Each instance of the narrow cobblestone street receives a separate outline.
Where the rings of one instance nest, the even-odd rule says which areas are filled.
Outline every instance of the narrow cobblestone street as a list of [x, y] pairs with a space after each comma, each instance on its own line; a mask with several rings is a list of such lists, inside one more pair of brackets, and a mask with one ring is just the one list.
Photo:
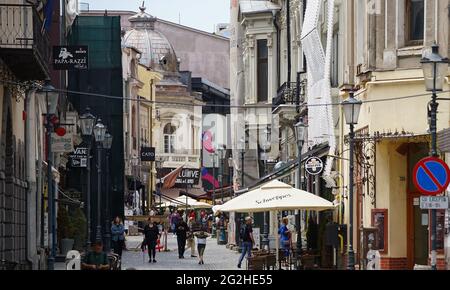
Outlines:
[[144, 255], [140, 249], [140, 244], [142, 241], [142, 236], [127, 237], [127, 243], [128, 251], [123, 251], [122, 262], [122, 270], [133, 268], [137, 270], [237, 270], [237, 264], [239, 256], [239, 253], [228, 249], [223, 245], [218, 245], [216, 239], [208, 239], [208, 241], [204, 256], [205, 265], [198, 265], [198, 257], [191, 257], [190, 248], [185, 253], [185, 259], [178, 259], [177, 242], [176, 237], [169, 233], [168, 238], [168, 246], [169, 252], [157, 252], [156, 257], [157, 263], [149, 263], [147, 251]]

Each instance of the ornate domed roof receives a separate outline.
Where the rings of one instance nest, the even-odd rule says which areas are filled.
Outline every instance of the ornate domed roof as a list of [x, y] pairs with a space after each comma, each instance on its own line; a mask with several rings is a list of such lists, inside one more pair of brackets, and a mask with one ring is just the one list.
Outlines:
[[136, 47], [142, 54], [140, 60], [141, 63], [156, 70], [170, 72], [177, 72], [178, 68], [177, 58], [173, 47], [164, 35], [153, 28], [157, 18], [149, 14], [145, 13], [146, 7], [140, 7], [140, 12], [129, 18], [133, 28], [125, 34], [123, 41], [126, 46]]

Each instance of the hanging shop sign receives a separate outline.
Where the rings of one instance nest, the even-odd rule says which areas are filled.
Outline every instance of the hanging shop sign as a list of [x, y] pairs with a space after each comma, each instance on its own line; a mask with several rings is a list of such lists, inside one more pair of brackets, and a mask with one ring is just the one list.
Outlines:
[[74, 151], [73, 142], [73, 135], [71, 134], [67, 134], [64, 136], [59, 136], [55, 133], [52, 133], [51, 138], [51, 144], [52, 152], [57, 153], [65, 153], [72, 152]]
[[[200, 174], [200, 169], [195, 169], [185, 168], [180, 171], [180, 172], [176, 180], [175, 187], [183, 188], [187, 185], [197, 185], [199, 184]], [[165, 176], [176, 169], [174, 168], [160, 168], [162, 169], [158, 169], [158, 177], [161, 178]]]
[[323, 161], [320, 158], [316, 157], [310, 157], [305, 163], [305, 168], [306, 172], [310, 175], [318, 175], [323, 171], [324, 167]]
[[445, 192], [450, 183], [450, 170], [447, 164], [442, 160], [438, 158], [434, 157], [427, 157], [418, 162], [415, 167], [413, 171], [413, 180], [414, 184], [419, 191], [425, 195], [430, 196], [435, 196]]
[[76, 168], [87, 168], [88, 154], [88, 148], [80, 147], [79, 147], [75, 149], [75, 151], [70, 155], [71, 163], [71, 167]]
[[53, 68], [56, 70], [84, 70], [88, 69], [88, 61], [89, 63], [88, 54], [88, 46], [53, 46]]
[[150, 162], [155, 161], [155, 148], [153, 147], [143, 147], [142, 146], [140, 155], [141, 157], [141, 161], [146, 162]]

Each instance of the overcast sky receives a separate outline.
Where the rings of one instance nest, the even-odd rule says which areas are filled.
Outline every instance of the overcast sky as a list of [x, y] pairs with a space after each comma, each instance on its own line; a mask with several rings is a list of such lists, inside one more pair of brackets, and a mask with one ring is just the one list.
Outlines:
[[[161, 19], [179, 23], [179, 17], [181, 20], [181, 24], [187, 26], [209, 32], [213, 32], [215, 25], [219, 23], [229, 23], [230, 19], [230, 0], [145, 0], [146, 12]], [[102, 10], [106, 9], [113, 10], [122, 10], [139, 11], [138, 7], [142, 5], [142, 0], [80, 0], [81, 3], [89, 3], [90, 10]]]

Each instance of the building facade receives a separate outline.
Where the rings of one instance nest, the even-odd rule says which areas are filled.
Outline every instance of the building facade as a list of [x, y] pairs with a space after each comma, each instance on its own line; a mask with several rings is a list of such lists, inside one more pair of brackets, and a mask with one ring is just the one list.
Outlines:
[[[232, 127], [233, 152], [236, 177], [245, 176], [235, 180], [241, 188], [254, 187], [272, 178], [280, 178], [296, 186], [300, 186], [339, 205], [335, 211], [324, 215], [302, 214], [304, 220], [314, 220], [321, 229], [329, 217], [338, 225], [344, 246], [352, 234], [358, 263], [361, 270], [367, 263], [368, 234], [376, 228], [376, 244], [381, 254], [381, 269], [411, 269], [416, 265], [430, 265], [429, 213], [419, 209], [419, 193], [412, 183], [412, 169], [420, 159], [429, 155], [430, 140], [427, 107], [431, 95], [426, 93], [420, 59], [429, 52], [433, 43], [438, 43], [442, 57], [449, 55], [449, 1], [249, 1], [232, 1], [231, 14], [231, 103], [239, 108], [232, 109], [234, 124], [245, 123], [245, 126]], [[356, 136], [353, 233], [345, 233], [349, 222], [348, 177], [349, 171], [348, 130], [340, 103], [348, 97], [350, 90], [363, 102]], [[302, 159], [311, 156], [322, 158], [326, 172], [320, 176], [308, 176], [297, 162], [299, 154], [297, 147], [294, 126], [300, 119], [308, 125], [308, 136], [301, 152]], [[271, 127], [269, 160], [281, 163], [277, 170], [264, 177], [264, 153], [250, 144], [258, 144], [258, 127]], [[304, 244], [304, 249], [315, 248], [321, 252], [321, 266], [346, 267], [346, 247], [339, 247], [337, 265], [330, 264], [329, 251], [321, 241], [324, 233], [320, 230], [317, 245]], [[438, 267], [444, 269], [448, 239], [445, 235], [448, 215], [443, 211], [438, 213], [438, 242]], [[448, 104], [443, 100], [439, 105], [438, 130], [447, 129], [449, 123]], [[266, 122], [254, 111], [272, 103], [271, 121]], [[320, 94], [314, 85], [323, 74], [326, 82], [318, 87], [329, 92], [329, 100], [317, 98]], [[277, 226], [277, 219], [271, 216], [271, 235]], [[447, 76], [444, 92], [449, 90]], [[244, 154], [243, 163], [239, 157], [243, 149]], [[238, 145], [243, 137], [247, 144]], [[316, 39], [307, 39], [314, 32]]]
[[[152, 119], [153, 141], [152, 145], [156, 148], [156, 156], [162, 162], [161, 167], [157, 169], [159, 180], [171, 171], [182, 166], [187, 170], [195, 170], [197, 175], [200, 171], [202, 114], [202, 100], [199, 94], [191, 91], [189, 87], [182, 82], [180, 71], [180, 62], [171, 44], [163, 33], [156, 29], [156, 18], [146, 13], [144, 7], [140, 7], [141, 12], [129, 18], [132, 30], [127, 31], [123, 38], [124, 45], [135, 48], [141, 52], [139, 62], [161, 76], [160, 81], [154, 83], [154, 92], [155, 96], [154, 113]], [[198, 183], [198, 178], [196, 184], [192, 184], [194, 188], [190, 189], [188, 185], [178, 184], [175, 188], [163, 190], [163, 196], [177, 197], [180, 191], [196, 191], [203, 192]], [[139, 129], [145, 136], [145, 127]]]
[[[59, 171], [62, 158], [59, 154], [53, 154], [52, 176], [47, 178], [47, 154], [46, 139], [43, 115], [46, 111], [46, 103], [38, 93], [45, 80], [49, 80], [55, 88], [65, 88], [65, 80], [51, 66], [51, 46], [63, 43], [66, 39], [66, 32], [70, 29], [77, 12], [73, 5], [76, 1], [65, 1], [66, 10], [57, 3], [50, 1], [17, 1], [11, 0], [0, 3], [0, 12], [3, 18], [0, 24], [0, 114], [1, 118], [0, 145], [0, 259], [3, 266], [19, 269], [46, 269], [48, 249], [52, 246], [52, 234], [48, 226], [49, 214], [47, 201], [49, 194], [46, 186], [48, 178], [52, 179], [55, 197], [57, 200], [61, 175]], [[60, 95], [57, 117], [65, 121], [64, 106], [67, 97]], [[66, 23], [61, 23], [60, 11], [65, 10]]]
[[[363, 230], [367, 228], [375, 227], [379, 229], [378, 244], [381, 254], [381, 269], [411, 269], [416, 265], [430, 265], [430, 250], [431, 239], [428, 230], [430, 223], [430, 213], [426, 210], [421, 210], [419, 206], [419, 198], [422, 194], [415, 188], [412, 178], [413, 168], [418, 161], [430, 155], [429, 117], [427, 111], [430, 95], [426, 92], [420, 60], [429, 52], [434, 43], [439, 44], [441, 56], [448, 57], [449, 51], [449, 1], [399, 1], [377, 2], [374, 6], [356, 1], [345, 1], [340, 6], [346, 38], [343, 44], [345, 66], [342, 87], [353, 85], [358, 98], [366, 103], [362, 106], [360, 118], [357, 128], [355, 175], [354, 232], [359, 263], [363, 264], [364, 256]], [[445, 211], [438, 212], [437, 259], [438, 268], [445, 268]], [[439, 102], [438, 130], [449, 128], [448, 102]], [[343, 151], [348, 147], [344, 146], [348, 126], [344, 126], [341, 142]], [[447, 77], [445, 81], [444, 92], [449, 90]], [[342, 161], [342, 168], [348, 168], [348, 163]], [[343, 170], [344, 176], [348, 176], [347, 170]], [[348, 153], [341, 154], [348, 157]]]

